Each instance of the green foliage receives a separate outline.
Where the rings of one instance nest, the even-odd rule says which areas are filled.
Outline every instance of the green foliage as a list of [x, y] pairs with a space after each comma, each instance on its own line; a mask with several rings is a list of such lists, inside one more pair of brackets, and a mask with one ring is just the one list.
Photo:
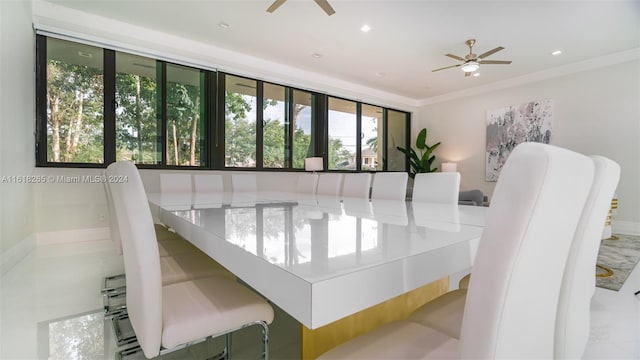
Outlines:
[[80, 162], [99, 163], [103, 162], [103, 110], [104, 106], [103, 91], [103, 77], [102, 70], [81, 65], [69, 64], [54, 60], [50, 60], [47, 65], [47, 92], [48, 114], [47, 126], [48, 140], [48, 161], [57, 162]]
[[427, 145], [426, 141], [427, 137], [427, 129], [423, 128], [419, 133], [416, 139], [416, 147], [420, 152], [420, 154], [416, 153], [412, 148], [406, 149], [398, 146], [397, 149], [406, 155], [409, 160], [411, 169], [408, 175], [413, 179], [417, 173], [426, 173], [438, 171], [438, 168], [432, 168], [432, 165], [435, 159], [433, 152], [440, 144], [439, 142], [431, 146]]
[[[204, 134], [204, 105], [202, 85], [168, 81], [166, 85], [167, 113], [166, 144], [161, 143], [162, 136], [160, 98], [161, 86], [154, 77], [118, 72], [116, 76], [116, 158], [131, 160], [139, 164], [160, 164], [163, 150], [167, 153], [167, 165], [201, 165]], [[48, 162], [102, 163], [104, 159], [104, 107], [103, 90], [104, 84], [102, 70], [50, 59], [47, 64], [47, 146]], [[285, 124], [283, 119], [266, 119], [263, 128], [263, 166], [269, 168], [304, 168], [304, 159], [314, 155], [312, 136], [297, 126], [297, 117], [309, 106], [295, 103], [291, 124]], [[255, 104], [255, 97], [227, 91], [225, 98], [225, 165], [230, 166], [256, 166], [256, 120], [250, 118]], [[340, 139], [330, 139], [328, 152], [329, 168], [337, 169], [352, 157]], [[287, 153], [287, 132], [290, 128], [293, 132], [293, 158], [289, 159]], [[262, 108], [279, 105], [277, 100], [265, 100]], [[368, 146], [376, 147], [378, 139], [372, 139]]]
[[154, 78], [144, 77], [134, 74], [116, 73], [116, 101], [118, 105], [116, 112], [116, 160], [126, 159], [141, 164], [157, 164], [161, 161], [160, 145], [158, 141], [161, 129], [158, 123], [156, 107], [157, 103], [157, 85]]

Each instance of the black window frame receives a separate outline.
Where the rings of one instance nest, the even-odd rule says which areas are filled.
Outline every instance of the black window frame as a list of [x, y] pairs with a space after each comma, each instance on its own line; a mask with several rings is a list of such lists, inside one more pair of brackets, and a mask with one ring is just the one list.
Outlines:
[[[310, 93], [312, 97], [312, 138], [313, 156], [323, 157], [326, 171], [350, 173], [357, 172], [376, 172], [381, 170], [362, 170], [361, 137], [356, 135], [356, 170], [328, 170], [328, 97], [354, 102], [356, 106], [356, 121], [357, 133], [361, 134], [362, 106], [367, 105], [382, 108], [383, 112], [381, 125], [383, 137], [379, 146], [383, 146], [383, 159], [388, 156], [388, 110], [405, 114], [405, 148], [410, 148], [411, 113], [406, 111], [278, 83], [220, 71], [203, 69], [192, 66], [155, 59], [159, 65], [157, 69], [157, 85], [161, 92], [157, 106], [161, 132], [158, 142], [161, 147], [161, 164], [135, 164], [138, 168], [147, 169], [262, 171], [305, 171], [294, 167], [293, 154], [294, 129], [288, 126], [285, 135], [285, 148], [288, 153], [288, 161], [283, 168], [265, 168], [263, 161], [263, 111], [256, 111], [256, 167], [225, 167], [225, 87], [227, 75], [245, 78], [256, 82], [256, 109], [262, 109], [265, 83], [284, 87], [286, 100], [286, 117], [290, 119], [293, 113], [293, 92], [298, 91]], [[204, 143], [199, 145], [204, 152], [201, 156], [201, 166], [183, 165], [167, 165], [166, 151], [167, 103], [167, 64], [174, 64], [204, 72], [204, 102], [203, 131]], [[105, 168], [116, 159], [116, 106], [115, 91], [116, 67], [115, 62], [117, 51], [103, 47], [104, 95], [104, 142], [103, 163], [55, 162], [48, 161], [47, 102], [47, 36], [36, 33], [36, 144], [35, 149], [36, 167], [69, 168]], [[409, 159], [405, 156], [405, 171], [409, 171]], [[384, 160], [381, 172], [388, 171], [387, 164]]]

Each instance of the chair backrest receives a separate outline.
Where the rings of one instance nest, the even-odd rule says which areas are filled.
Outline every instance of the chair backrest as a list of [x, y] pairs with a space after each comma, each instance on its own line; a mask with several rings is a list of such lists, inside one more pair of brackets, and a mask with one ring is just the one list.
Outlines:
[[412, 201], [430, 202], [450, 204], [458, 204], [460, 181], [460, 173], [456, 172], [436, 172], [434, 173], [423, 173], [415, 174], [412, 197]]
[[300, 174], [297, 179], [296, 188], [296, 193], [315, 194], [316, 192], [318, 181], [318, 174]]
[[591, 298], [595, 290], [595, 277], [593, 271], [596, 264], [602, 233], [613, 196], [620, 177], [620, 166], [611, 160], [600, 156], [592, 156], [595, 166], [595, 172], [594, 181], [576, 231], [564, 273], [556, 326], [556, 341], [554, 358], [565, 359], [581, 359], [588, 340], [590, 329], [590, 308]]
[[334, 195], [336, 196], [340, 195], [340, 190], [342, 186], [343, 178], [343, 174], [339, 173], [323, 173], [319, 175], [317, 190], [317, 195]]
[[369, 194], [371, 181], [371, 173], [348, 173], [350, 174], [345, 174], [343, 182], [342, 193], [342, 197], [350, 197], [369, 198]]
[[252, 174], [232, 174], [232, 192], [257, 192], [257, 182], [256, 175]]
[[196, 193], [201, 193], [224, 192], [222, 176], [217, 174], [194, 174], [194, 185]]
[[160, 185], [161, 193], [191, 193], [192, 191], [191, 175], [186, 173], [160, 173]]
[[408, 174], [405, 172], [379, 172], [374, 175], [371, 197], [373, 199], [401, 200], [405, 200], [406, 196], [406, 191], [408, 178]]
[[162, 323], [162, 284], [159, 252], [151, 213], [142, 182], [137, 169], [133, 163], [126, 161], [110, 164], [107, 169], [107, 176], [125, 176], [129, 182], [115, 183], [109, 183], [122, 240], [127, 292], [126, 296], [127, 312], [138, 341], [146, 357], [151, 358], [158, 355], [161, 345]]
[[589, 157], [567, 150], [546, 144], [527, 142], [516, 147], [501, 170], [478, 249], [464, 309], [460, 347], [462, 359], [477, 358], [553, 358], [555, 325], [562, 281], [562, 277], [575, 231], [593, 181], [595, 164]]
[[[121, 255], [123, 254], [122, 243], [120, 235], [116, 213], [114, 206], [113, 199], [110, 189], [106, 180], [103, 184], [107, 205], [108, 214], [109, 220], [109, 225], [110, 237], [116, 249], [117, 253]], [[103, 173], [106, 175], [106, 172]]]

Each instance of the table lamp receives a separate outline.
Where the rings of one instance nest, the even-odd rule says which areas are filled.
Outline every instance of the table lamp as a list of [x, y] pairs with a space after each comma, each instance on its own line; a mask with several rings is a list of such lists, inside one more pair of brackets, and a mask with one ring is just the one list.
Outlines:
[[320, 171], [324, 170], [323, 162], [323, 158], [321, 157], [312, 157], [310, 158], [306, 158], [305, 161], [305, 170], [307, 171], [311, 171], [315, 173], [316, 171]]
[[457, 170], [457, 164], [454, 162], [445, 162], [441, 164], [441, 172], [456, 172]]

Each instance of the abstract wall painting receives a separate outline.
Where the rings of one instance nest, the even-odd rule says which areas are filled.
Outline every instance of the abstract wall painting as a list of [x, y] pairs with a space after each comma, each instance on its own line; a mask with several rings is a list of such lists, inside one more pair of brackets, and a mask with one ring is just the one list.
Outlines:
[[547, 99], [512, 106], [504, 107], [487, 112], [486, 149], [486, 181], [497, 181], [502, 167], [513, 149], [522, 142], [539, 142], [548, 144], [551, 138], [552, 128], [552, 120], [553, 100]]

